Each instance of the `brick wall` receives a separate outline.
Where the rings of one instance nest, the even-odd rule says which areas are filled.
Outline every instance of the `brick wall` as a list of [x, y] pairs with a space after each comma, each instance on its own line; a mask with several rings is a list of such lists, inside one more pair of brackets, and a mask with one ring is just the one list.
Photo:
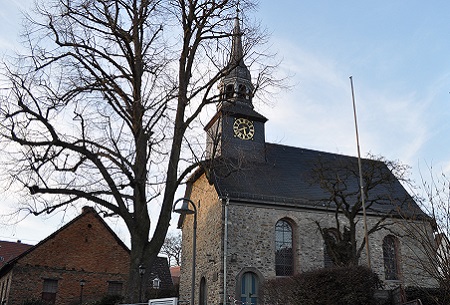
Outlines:
[[86, 212], [83, 216], [37, 245], [35, 249], [28, 254], [18, 260], [11, 272], [13, 279], [10, 286], [8, 305], [20, 305], [23, 301], [33, 299], [41, 299], [44, 279], [58, 279], [58, 287], [56, 303], [62, 305], [79, 304], [81, 291], [80, 280], [85, 278], [86, 282], [83, 291], [83, 301], [95, 300], [107, 294], [108, 281], [117, 281], [125, 283], [128, 275], [129, 254], [125, 248], [120, 245], [95, 212]]

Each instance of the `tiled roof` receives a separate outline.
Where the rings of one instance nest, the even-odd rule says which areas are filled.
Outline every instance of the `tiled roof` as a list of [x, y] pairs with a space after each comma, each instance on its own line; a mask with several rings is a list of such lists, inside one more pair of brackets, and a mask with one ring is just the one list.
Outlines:
[[172, 279], [173, 284], [179, 284], [180, 278], [181, 269], [180, 266], [172, 266], [171, 268], [170, 266], [170, 271]]
[[[231, 166], [224, 161], [221, 167], [216, 168], [212, 180], [220, 197], [229, 196], [230, 200], [269, 205], [283, 205], [295, 208], [329, 209], [333, 207], [330, 192], [325, 190], [325, 182], [329, 181], [328, 186], [337, 181], [337, 176], [341, 181], [338, 187], [350, 202], [357, 200], [359, 193], [358, 158], [306, 149], [266, 143], [265, 162], [253, 162], [245, 160], [234, 160], [235, 166]], [[372, 175], [372, 182], [384, 181], [376, 184], [369, 190], [366, 205], [372, 204], [366, 212], [376, 214], [387, 214], [400, 215], [408, 217], [424, 217], [425, 215], [408, 193], [383, 162], [366, 159], [362, 159], [363, 176]], [[320, 179], [319, 175], [326, 177]]]
[[12, 260], [26, 251], [32, 247], [34, 247], [32, 245], [24, 244], [20, 242], [19, 242], [0, 241], [0, 268], [8, 262]]

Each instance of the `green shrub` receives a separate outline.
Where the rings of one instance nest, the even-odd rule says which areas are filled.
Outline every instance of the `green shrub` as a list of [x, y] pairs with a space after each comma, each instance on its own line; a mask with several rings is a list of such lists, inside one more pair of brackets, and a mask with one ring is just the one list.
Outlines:
[[288, 278], [281, 278], [267, 281], [263, 286], [261, 290], [264, 303], [268, 304], [313, 305], [319, 304], [324, 305], [369, 305], [376, 304], [374, 293], [376, 289], [381, 287], [381, 282], [376, 274], [366, 267], [359, 266], [355, 267], [348, 267], [324, 269], [304, 273]]

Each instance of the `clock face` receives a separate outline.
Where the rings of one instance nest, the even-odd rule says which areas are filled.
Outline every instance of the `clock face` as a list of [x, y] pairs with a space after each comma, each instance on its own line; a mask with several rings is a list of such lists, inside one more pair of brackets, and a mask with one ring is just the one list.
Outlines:
[[253, 122], [245, 118], [236, 118], [234, 122], [233, 127], [234, 135], [239, 138], [243, 140], [252, 140], [255, 132]]

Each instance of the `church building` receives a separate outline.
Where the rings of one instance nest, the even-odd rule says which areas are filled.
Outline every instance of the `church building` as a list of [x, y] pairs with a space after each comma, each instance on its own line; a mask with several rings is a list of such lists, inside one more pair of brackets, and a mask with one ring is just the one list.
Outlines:
[[[362, 159], [362, 169], [364, 178], [366, 218], [361, 208], [351, 210], [361, 200], [358, 170], [358, 159], [354, 157], [271, 143], [265, 141], [265, 125], [267, 118], [256, 111], [252, 101], [254, 88], [249, 70], [245, 63], [239, 21], [236, 17], [229, 64], [231, 71], [220, 81], [219, 88], [222, 100], [217, 106], [217, 111], [205, 127], [207, 160], [190, 178], [187, 185], [185, 196], [196, 208], [196, 215], [181, 215], [178, 224], [182, 231], [182, 262], [180, 284], [180, 300], [187, 301], [191, 298], [192, 278], [194, 274], [194, 304], [224, 304], [234, 299], [249, 305], [261, 302], [259, 289], [265, 280], [293, 275], [306, 271], [329, 267], [336, 262], [331, 258], [324, 241], [324, 231], [338, 241], [347, 230], [354, 229], [359, 253], [358, 264], [365, 265], [370, 261], [370, 266], [384, 282], [386, 290], [402, 286], [431, 286], [435, 283], [426, 276], [415, 261], [420, 243], [407, 235], [405, 226], [413, 223], [433, 233], [429, 220], [384, 162], [375, 160]], [[369, 232], [368, 244], [364, 242], [365, 231], [364, 222]], [[194, 247], [196, 260], [194, 270], [191, 269]]]

